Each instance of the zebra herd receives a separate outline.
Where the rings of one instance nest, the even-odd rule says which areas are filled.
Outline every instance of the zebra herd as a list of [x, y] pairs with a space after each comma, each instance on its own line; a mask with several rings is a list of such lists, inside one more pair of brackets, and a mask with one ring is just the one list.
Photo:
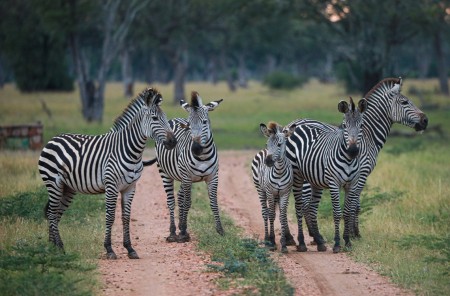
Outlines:
[[[123, 232], [123, 246], [127, 249], [130, 260], [139, 258], [131, 243], [129, 229], [131, 206], [137, 182], [141, 175], [143, 167], [157, 163], [159, 171], [167, 197], [170, 219], [168, 242], [188, 242], [190, 238], [187, 228], [187, 218], [191, 203], [191, 183], [204, 181], [207, 185], [210, 204], [218, 234], [224, 235], [217, 202], [218, 172], [218, 153], [214, 141], [208, 113], [216, 109], [223, 100], [213, 101], [204, 105], [198, 93], [192, 91], [190, 103], [180, 101], [181, 107], [189, 113], [188, 119], [176, 118], [169, 121], [160, 106], [163, 98], [156, 89], [148, 88], [136, 97], [116, 120], [109, 133], [95, 136], [72, 134], [63, 134], [52, 138], [42, 150], [38, 163], [39, 171], [47, 189], [49, 196], [45, 211], [49, 227], [49, 241], [63, 250], [63, 245], [58, 226], [62, 216], [77, 192], [89, 194], [106, 193], [106, 225], [104, 245], [109, 260], [117, 257], [111, 245], [111, 231], [115, 218], [116, 203], [120, 191], [121, 197]], [[338, 110], [345, 115], [342, 124], [338, 127], [310, 119], [297, 119], [283, 127], [276, 123], [260, 124], [261, 133], [268, 138], [266, 148], [258, 152], [252, 162], [251, 168], [254, 183], [259, 196], [265, 228], [265, 244], [272, 250], [276, 249], [274, 229], [275, 209], [279, 203], [281, 228], [281, 252], [287, 252], [287, 245], [296, 245], [288, 226], [287, 213], [289, 195], [293, 191], [298, 227], [298, 251], [307, 251], [302, 226], [303, 219], [320, 252], [325, 251], [326, 247], [317, 223], [317, 210], [323, 189], [330, 189], [335, 227], [335, 242], [333, 252], [340, 252], [340, 236], [339, 227], [341, 216], [339, 190], [344, 188], [344, 231], [343, 236], [346, 246], [351, 247], [350, 237], [360, 237], [358, 218], [360, 207], [360, 194], [369, 175], [375, 167], [378, 154], [382, 148], [393, 124], [400, 123], [420, 131], [426, 130], [428, 122], [426, 115], [401, 93], [402, 79], [390, 78], [381, 81], [359, 103], [341, 101], [338, 105]], [[143, 161], [142, 156], [148, 137], [156, 141], [156, 158], [148, 161]], [[181, 182], [177, 197], [178, 211], [178, 235], [176, 231], [174, 180]]]

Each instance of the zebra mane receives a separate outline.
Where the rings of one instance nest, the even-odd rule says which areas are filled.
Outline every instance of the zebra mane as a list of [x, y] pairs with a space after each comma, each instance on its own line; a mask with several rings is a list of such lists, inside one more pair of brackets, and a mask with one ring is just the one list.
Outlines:
[[279, 127], [278, 123], [272, 121], [270, 122], [269, 122], [267, 126], [268, 130], [272, 131], [274, 134], [277, 133], [278, 129], [278, 125]]
[[154, 92], [159, 93], [156, 89], [147, 89], [143, 91], [138, 95], [138, 96], [131, 100], [127, 107], [123, 110], [122, 114], [118, 116], [115, 120], [113, 125], [111, 129], [111, 131], [118, 131], [126, 127], [132, 122], [136, 115], [141, 109], [145, 104], [145, 96], [149, 94], [149, 90], [153, 90]]
[[384, 87], [389, 89], [393, 87], [395, 84], [399, 84], [401, 81], [401, 79], [399, 78], [386, 78], [382, 80], [369, 91], [364, 97], [367, 100], [369, 100], [372, 95], [382, 87], [384, 86]]
[[196, 109], [197, 108], [202, 106], [203, 105], [201, 97], [200, 97], [198, 92], [194, 91], [192, 91], [191, 94], [191, 106]]

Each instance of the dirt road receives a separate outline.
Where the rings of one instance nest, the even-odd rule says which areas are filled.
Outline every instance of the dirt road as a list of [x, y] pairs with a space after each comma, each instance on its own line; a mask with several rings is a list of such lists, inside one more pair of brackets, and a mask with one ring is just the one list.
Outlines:
[[[113, 230], [113, 244], [119, 259], [114, 261], [100, 259], [100, 266], [103, 282], [103, 295], [230, 295], [234, 291], [222, 292], [213, 283], [218, 274], [203, 272], [210, 261], [210, 257], [195, 250], [195, 235], [190, 243], [166, 243], [165, 238], [168, 234], [169, 221], [165, 195], [156, 166], [144, 169], [144, 173], [138, 183], [136, 195], [132, 207], [132, 216], [131, 231], [133, 244], [141, 259], [137, 260], [128, 260], [125, 249], [121, 246], [122, 232], [120, 209], [117, 210], [116, 221]], [[289, 254], [273, 253], [273, 257], [283, 269], [290, 282], [295, 288], [295, 295], [414, 295], [392, 285], [388, 280], [361, 264], [355, 263], [345, 253], [333, 254], [330, 247], [326, 253], [318, 253], [313, 246], [305, 253], [297, 253], [294, 247], [289, 247]], [[236, 224], [245, 229], [246, 235], [253, 237], [263, 237], [263, 225], [258, 197], [250, 176], [250, 163], [256, 151], [222, 151], [220, 155], [219, 187], [218, 198], [220, 210], [225, 212], [235, 220]], [[296, 233], [295, 223], [290, 223], [292, 233]]]

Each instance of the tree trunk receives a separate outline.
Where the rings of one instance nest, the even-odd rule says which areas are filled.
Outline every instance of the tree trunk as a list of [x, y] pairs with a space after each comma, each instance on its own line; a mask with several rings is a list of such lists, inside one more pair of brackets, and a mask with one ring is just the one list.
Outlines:
[[185, 99], [185, 74], [187, 65], [186, 64], [186, 56], [187, 54], [185, 49], [177, 49], [174, 58], [174, 66], [175, 70], [174, 77], [174, 94], [173, 103], [175, 104], [179, 104], [180, 99]]
[[122, 50], [121, 58], [122, 78], [124, 86], [124, 96], [127, 98], [131, 97], [134, 95], [133, 90], [133, 83], [132, 72], [129, 49], [125, 46], [123, 52]]
[[238, 82], [239, 86], [243, 88], [247, 88], [248, 86], [248, 78], [246, 66], [245, 62], [245, 58], [243, 53], [240, 53], [239, 56], [238, 76]]
[[207, 65], [205, 76], [206, 76], [206, 80], [215, 85], [218, 81], [217, 70], [217, 59], [214, 57], [212, 57], [209, 61]]
[[226, 59], [225, 51], [223, 50], [221, 50], [220, 58], [220, 62], [223, 73], [225, 73], [227, 83], [229, 88], [232, 92], [236, 91], [236, 87], [235, 82], [232, 71], [229, 68], [227, 64]]
[[439, 81], [440, 89], [441, 93], [448, 96], [450, 95], [449, 90], [447, 71], [446, 58], [444, 53], [442, 39], [442, 35], [440, 30], [437, 30], [434, 34], [434, 46], [436, 55], [438, 72]]

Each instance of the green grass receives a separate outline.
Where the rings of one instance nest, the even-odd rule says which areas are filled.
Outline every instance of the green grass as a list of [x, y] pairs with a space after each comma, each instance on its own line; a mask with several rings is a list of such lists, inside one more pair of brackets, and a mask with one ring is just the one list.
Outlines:
[[[408, 89], [415, 88], [421, 90], [428, 106], [437, 105], [436, 109], [424, 110], [428, 115], [431, 126], [440, 125], [444, 134], [427, 131], [413, 138], [389, 138], [379, 156], [377, 166], [369, 178], [361, 199], [362, 206], [361, 223], [362, 240], [354, 242], [354, 250], [348, 254], [359, 261], [367, 263], [381, 273], [390, 277], [393, 281], [422, 295], [450, 294], [448, 282], [449, 271], [450, 191], [450, 122], [449, 113], [450, 99], [435, 93], [438, 84], [437, 80], [405, 80], [402, 92], [419, 105], [419, 99], [414, 93], [410, 94]], [[336, 110], [339, 99], [345, 99], [350, 95], [355, 99], [360, 99], [358, 95], [345, 93], [342, 86], [335, 84], [321, 84], [314, 79], [301, 88], [290, 91], [272, 91], [256, 82], [251, 82], [248, 88], [230, 92], [224, 82], [215, 86], [205, 83], [188, 83], [186, 90], [197, 90], [203, 99], [204, 103], [221, 98], [225, 101], [210, 115], [215, 139], [219, 150], [231, 149], [262, 148], [266, 142], [258, 130], [259, 123], [274, 120], [284, 125], [297, 118], [312, 118], [331, 123], [341, 123], [342, 115]], [[46, 200], [40, 188], [42, 184], [37, 168], [38, 152], [14, 151], [0, 151], [0, 201], [11, 203], [11, 197], [23, 200], [12, 209], [11, 204], [1, 203], [0, 250], [6, 254], [13, 255], [24, 242], [40, 251], [42, 241], [47, 241], [47, 227], [45, 221], [38, 219]], [[39, 121], [43, 123], [45, 141], [62, 132], [99, 134], [107, 132], [115, 119], [127, 105], [129, 100], [122, 96], [122, 85], [118, 83], [107, 84], [103, 123], [88, 124], [82, 118], [78, 92], [68, 93], [58, 92], [21, 94], [11, 85], [6, 85], [0, 92], [0, 125], [26, 123]], [[61, 234], [67, 250], [80, 257], [73, 262], [94, 262], [102, 251], [104, 212], [95, 210], [91, 216], [88, 209], [81, 209], [77, 212], [77, 200], [84, 202], [83, 198], [96, 200], [103, 205], [103, 196], [77, 197], [61, 223]], [[242, 274], [228, 273], [228, 269], [243, 269], [238, 262], [243, 261], [239, 251], [233, 251], [228, 258], [226, 252], [215, 256], [230, 278], [223, 280], [223, 286], [241, 283]], [[325, 192], [320, 207], [320, 228], [328, 241], [332, 241], [333, 231], [329, 193]], [[157, 85], [164, 97], [163, 108], [169, 118], [186, 116], [186, 112], [177, 105], [172, 104], [173, 84]], [[227, 233], [222, 246], [223, 251], [232, 244], [251, 257], [260, 256], [252, 241], [230, 241]], [[29, 204], [32, 217], [20, 212], [20, 208]], [[395, 125], [393, 130], [412, 132], [409, 128]], [[43, 110], [42, 101], [52, 113], [51, 117]], [[135, 84], [136, 91], [142, 89], [147, 85]], [[211, 212], [207, 206], [201, 211]], [[9, 209], [4, 214], [3, 205]], [[42, 195], [42, 200], [34, 200]], [[95, 274], [88, 277], [95, 279]]]
[[266, 248], [259, 246], [257, 240], [250, 238], [243, 238], [242, 231], [234, 225], [231, 219], [222, 213], [221, 218], [226, 234], [222, 237], [216, 233], [214, 220], [210, 210], [207, 192], [205, 186], [196, 186], [201, 184], [195, 184], [192, 194], [193, 200], [193, 204], [189, 219], [189, 226], [195, 234], [199, 249], [211, 255], [213, 263], [209, 265], [210, 270], [221, 272], [227, 276], [218, 279], [218, 286], [225, 290], [232, 288], [238, 290], [239, 295], [293, 295], [294, 291], [293, 287], [287, 282], [283, 272], [270, 257], [269, 252]]
[[63, 253], [48, 242], [48, 231], [43, 209], [47, 199], [47, 193], [45, 187], [41, 187], [35, 191], [24, 192], [9, 196], [5, 196], [0, 199], [0, 219], [1, 223], [0, 240], [0, 291], [5, 295], [91, 295], [96, 293], [98, 284], [96, 277], [96, 261], [99, 257], [101, 252], [102, 223], [100, 217], [104, 215], [104, 203], [102, 197], [81, 195], [76, 197], [73, 203], [62, 219], [60, 230], [65, 246], [66, 253]]

